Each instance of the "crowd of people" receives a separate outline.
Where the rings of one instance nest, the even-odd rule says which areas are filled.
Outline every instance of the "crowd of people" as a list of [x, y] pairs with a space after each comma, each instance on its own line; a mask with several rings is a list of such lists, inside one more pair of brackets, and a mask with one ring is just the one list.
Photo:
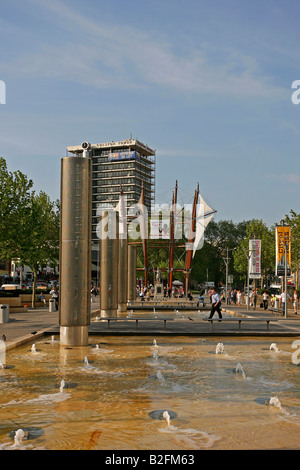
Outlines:
[[[136, 298], [142, 300], [142, 301], [147, 300], [149, 301], [154, 295], [154, 286], [150, 283], [148, 287], [147, 287], [143, 285], [137, 285], [136, 288]], [[185, 292], [183, 287], [180, 287], [174, 286], [171, 288], [167, 287], [169, 286], [164, 286], [164, 290], [163, 295], [166, 298], [185, 298]], [[190, 301], [194, 300], [193, 295], [189, 291], [187, 296]]]
[[[257, 290], [258, 289], [253, 289], [249, 294], [249, 305], [253, 307], [253, 311], [257, 308], [258, 302], [260, 299], [259, 307], [266, 310], [270, 307], [275, 309], [279, 305], [282, 309], [284, 315], [286, 301], [292, 303], [293, 309], [295, 314], [297, 314], [299, 299], [298, 294], [296, 288], [292, 295], [284, 291], [279, 295], [273, 294], [269, 294], [267, 290], [264, 290], [260, 295]], [[228, 304], [233, 304], [238, 306], [242, 306], [242, 298], [243, 292], [239, 289], [232, 289], [228, 291]], [[225, 295], [224, 290], [220, 297], [220, 301], [225, 301]], [[213, 294], [214, 290], [210, 289], [208, 293], [210, 300]]]

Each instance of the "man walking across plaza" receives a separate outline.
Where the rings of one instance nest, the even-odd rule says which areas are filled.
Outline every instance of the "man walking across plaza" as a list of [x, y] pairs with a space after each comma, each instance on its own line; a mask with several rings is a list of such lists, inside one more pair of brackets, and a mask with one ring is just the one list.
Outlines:
[[210, 314], [209, 319], [212, 319], [215, 312], [217, 311], [217, 312], [219, 316], [219, 321], [223, 320], [222, 319], [221, 308], [221, 303], [219, 294], [214, 290], [216, 289], [212, 289], [212, 293], [211, 297], [212, 305], [211, 313]]

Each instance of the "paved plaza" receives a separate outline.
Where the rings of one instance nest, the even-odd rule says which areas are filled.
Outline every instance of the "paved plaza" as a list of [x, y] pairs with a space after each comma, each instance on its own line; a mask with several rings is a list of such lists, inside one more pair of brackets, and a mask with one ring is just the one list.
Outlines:
[[[300, 312], [296, 316], [292, 310], [288, 310], [288, 317], [284, 318], [280, 312], [265, 311], [259, 308], [254, 311], [253, 309], [247, 310], [246, 306], [227, 305], [222, 307], [223, 319], [219, 323], [217, 314], [215, 314], [213, 323], [208, 322], [209, 310], [203, 311], [197, 308], [186, 310], [182, 307], [169, 310], [155, 308], [155, 313], [150, 309], [140, 309], [130, 310], [116, 321], [100, 320], [99, 302], [93, 302], [92, 307], [92, 317], [89, 329], [89, 335], [191, 335], [205, 336], [209, 335], [220, 336], [291, 336], [295, 337], [300, 336]], [[59, 335], [59, 312], [50, 312], [47, 307], [30, 309], [26, 312], [20, 313], [10, 313], [9, 322], [0, 324], [0, 340], [4, 334], [6, 338], [6, 350], [17, 347], [23, 344], [32, 342], [46, 335]], [[134, 320], [138, 318], [138, 323]]]

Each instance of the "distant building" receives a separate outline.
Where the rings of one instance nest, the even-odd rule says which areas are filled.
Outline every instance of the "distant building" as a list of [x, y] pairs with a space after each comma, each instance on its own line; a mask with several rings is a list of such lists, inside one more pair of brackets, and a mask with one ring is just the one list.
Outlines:
[[[150, 212], [151, 205], [154, 201], [155, 187], [155, 151], [137, 140], [129, 139], [124, 141], [91, 144], [89, 153], [92, 160], [92, 237], [93, 241], [97, 241], [96, 232], [96, 227], [98, 222], [97, 213], [97, 206], [101, 203], [101, 206], [110, 205], [116, 206], [119, 200], [120, 192], [120, 186], [122, 185], [123, 193], [126, 197], [128, 206], [138, 202], [141, 194], [142, 184], [144, 184], [145, 196], [145, 204]], [[82, 145], [67, 147], [67, 152], [75, 154], [79, 154], [83, 152]]]
[[[99, 239], [96, 234], [96, 230], [99, 219], [97, 215], [97, 209], [101, 204], [101, 207], [110, 206], [116, 206], [119, 200], [120, 194], [120, 187], [122, 186], [123, 193], [127, 200], [127, 208], [138, 202], [141, 195], [142, 185], [144, 185], [145, 203], [149, 213], [154, 202], [155, 192], [155, 168], [156, 158], [155, 151], [141, 142], [135, 139], [129, 139], [127, 140], [93, 144], [89, 144], [89, 154], [92, 159], [92, 241], [93, 245], [92, 249], [93, 271], [95, 271], [95, 265], [97, 264], [99, 255], [98, 246]], [[67, 151], [72, 154], [77, 155], [81, 154], [83, 150], [82, 144], [67, 147]]]

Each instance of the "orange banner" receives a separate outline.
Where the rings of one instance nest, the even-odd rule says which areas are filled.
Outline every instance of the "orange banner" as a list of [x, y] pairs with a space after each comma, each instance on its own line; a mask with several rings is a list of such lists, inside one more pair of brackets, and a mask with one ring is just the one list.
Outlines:
[[291, 271], [291, 228], [287, 226], [277, 226], [276, 229], [276, 276], [283, 276], [285, 273], [285, 252], [286, 250], [287, 262], [287, 274], [290, 275]]

